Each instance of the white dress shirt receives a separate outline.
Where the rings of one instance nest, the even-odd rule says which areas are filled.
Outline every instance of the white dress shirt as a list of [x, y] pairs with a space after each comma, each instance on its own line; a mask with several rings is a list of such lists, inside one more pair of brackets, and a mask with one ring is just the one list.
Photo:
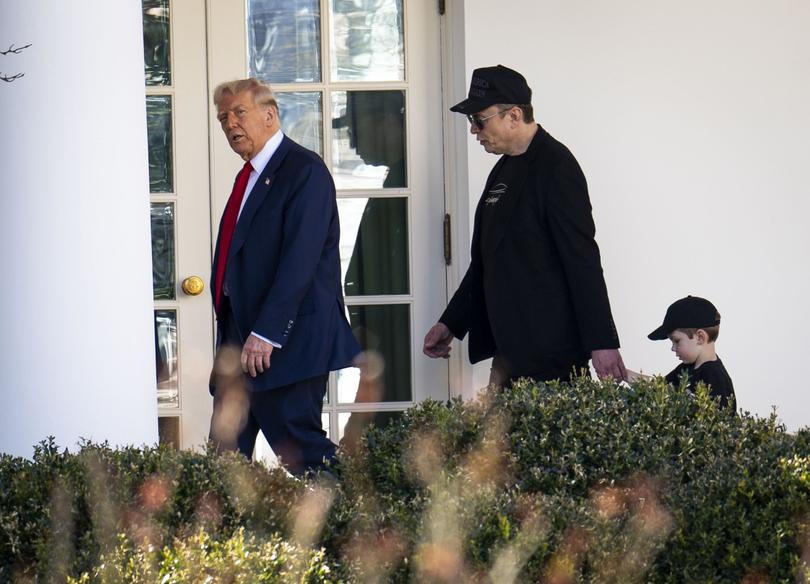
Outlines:
[[246, 188], [245, 195], [242, 200], [238, 217], [239, 217], [259, 177], [282, 142], [284, 135], [280, 129], [269, 139], [261, 150], [250, 161], [251, 165], [253, 169], [250, 174]]

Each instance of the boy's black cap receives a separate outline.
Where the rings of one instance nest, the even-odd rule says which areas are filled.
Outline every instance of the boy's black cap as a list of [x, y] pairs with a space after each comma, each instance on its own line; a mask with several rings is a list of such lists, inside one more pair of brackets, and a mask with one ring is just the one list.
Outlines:
[[531, 91], [524, 77], [518, 72], [499, 64], [497, 66], [474, 69], [469, 89], [468, 98], [450, 108], [450, 111], [470, 115], [481, 111], [495, 104], [511, 104], [522, 105], [531, 103]]
[[720, 325], [720, 316], [714, 305], [706, 299], [690, 295], [675, 302], [668, 308], [662, 325], [648, 335], [650, 340], [665, 340], [675, 329], [698, 328], [706, 328]]

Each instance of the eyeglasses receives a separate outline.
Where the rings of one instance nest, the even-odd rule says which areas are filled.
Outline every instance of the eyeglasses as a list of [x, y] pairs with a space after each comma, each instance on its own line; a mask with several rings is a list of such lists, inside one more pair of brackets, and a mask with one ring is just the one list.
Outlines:
[[466, 115], [467, 118], [470, 124], [475, 127], [479, 130], [483, 130], [486, 121], [491, 118], [509, 111], [511, 107], [507, 108], [504, 108], [488, 116], [481, 117], [477, 114], [470, 114]]

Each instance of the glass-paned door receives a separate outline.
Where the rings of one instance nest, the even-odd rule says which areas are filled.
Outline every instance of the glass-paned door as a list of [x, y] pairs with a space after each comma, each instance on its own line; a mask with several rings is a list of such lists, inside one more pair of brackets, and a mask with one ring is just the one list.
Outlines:
[[[421, 340], [446, 304], [446, 280], [442, 241], [442, 221], [444, 210], [439, 16], [435, 3], [398, 0], [219, 0], [209, 2], [209, 31], [210, 88], [223, 81], [252, 75], [268, 83], [276, 94], [284, 133], [322, 156], [332, 173], [338, 192], [342, 281], [350, 323], [365, 352], [364, 376], [355, 367], [334, 373], [324, 408], [325, 426], [333, 442], [356, 435], [370, 422], [385, 423], [416, 402], [427, 397], [448, 399], [448, 363], [422, 357]], [[218, 125], [212, 116], [212, 173], [214, 220], [218, 220], [240, 162], [217, 133]]]
[[154, 335], [157, 378], [155, 388], [158, 407], [160, 441], [184, 448], [201, 446], [207, 437], [208, 427], [206, 416], [210, 417], [210, 398], [206, 389], [212, 358], [212, 317], [207, 289], [195, 296], [196, 290], [183, 284], [194, 275], [207, 284], [210, 271], [210, 194], [208, 176], [206, 72], [205, 53], [205, 0], [142, 0], [143, 16], [145, 95], [149, 171], [154, 309]]

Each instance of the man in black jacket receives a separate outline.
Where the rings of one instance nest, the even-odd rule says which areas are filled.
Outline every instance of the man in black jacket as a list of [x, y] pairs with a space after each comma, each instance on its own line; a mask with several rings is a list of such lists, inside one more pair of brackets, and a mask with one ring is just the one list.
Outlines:
[[501, 65], [474, 70], [468, 98], [450, 109], [468, 116], [474, 136], [487, 152], [502, 155], [490, 174], [476, 210], [471, 252], [471, 263], [459, 287], [438, 322], [426, 333], [423, 352], [433, 358], [449, 356], [451, 339], [470, 335], [469, 354], [472, 363], [494, 356], [491, 382], [501, 384], [520, 377], [531, 377], [538, 380], [565, 379], [587, 367], [590, 358], [599, 377], [626, 378], [602, 269], [585, 177], [570, 151], [534, 122], [530, 90], [523, 75]]

